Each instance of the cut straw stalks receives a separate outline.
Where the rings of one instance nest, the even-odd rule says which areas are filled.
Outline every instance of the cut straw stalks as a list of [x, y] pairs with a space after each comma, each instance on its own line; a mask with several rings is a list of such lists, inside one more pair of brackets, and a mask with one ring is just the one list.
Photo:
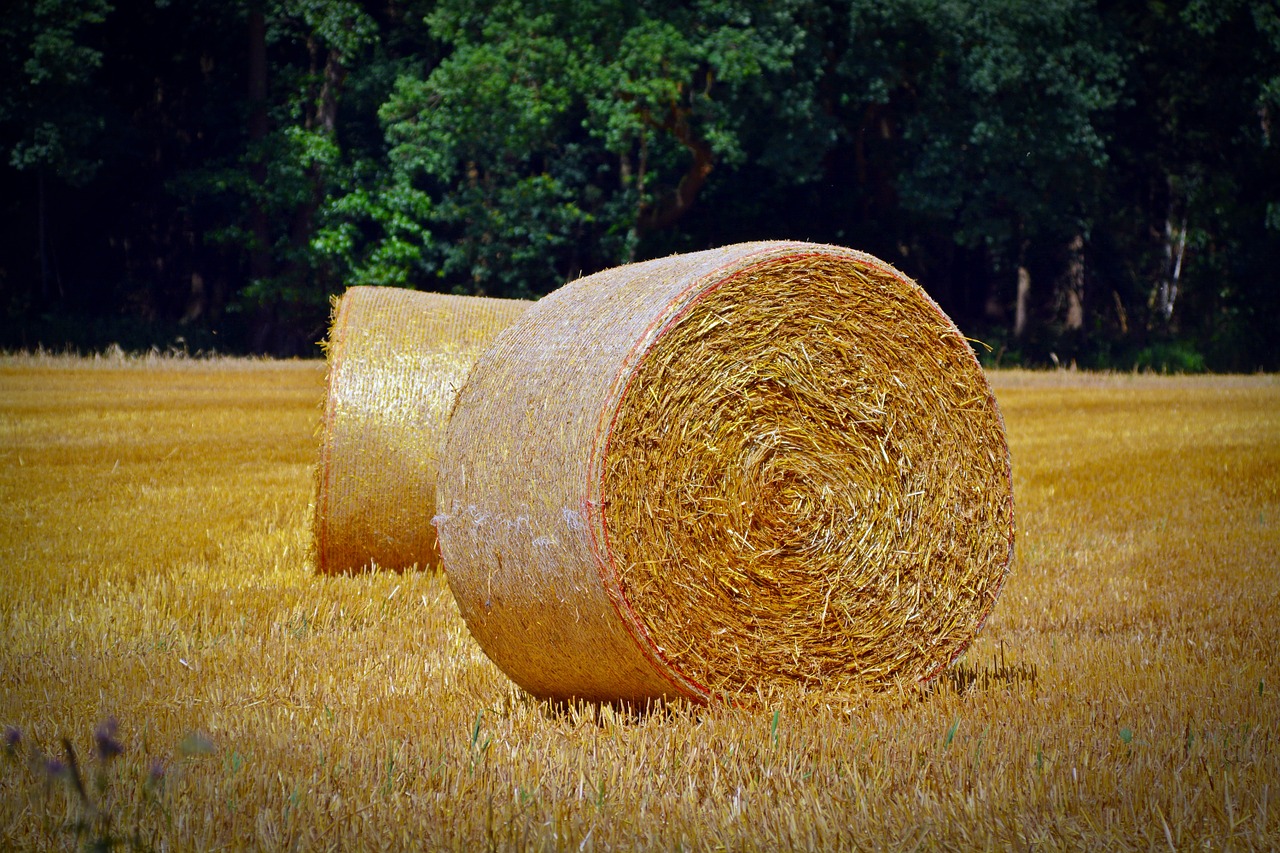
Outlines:
[[1012, 477], [1003, 424], [990, 388], [967, 342], [936, 304], [908, 277], [867, 254], [833, 246], [766, 241], [623, 266], [575, 281], [535, 304], [482, 354], [456, 400], [439, 475], [437, 523], [450, 584], [467, 624], [491, 659], [534, 696], [641, 703], [661, 697], [736, 699], [779, 689], [871, 690], [935, 676], [971, 642], [991, 609], [1007, 572], [1013, 545]]
[[435, 513], [435, 481], [445, 424], [457, 391], [480, 350], [532, 303], [420, 292], [398, 288], [361, 286], [349, 288], [336, 303], [326, 348], [329, 370], [320, 434], [313, 527], [316, 564], [319, 573], [347, 573], [371, 567], [400, 570], [414, 566], [429, 568], [439, 565], [438, 546], [430, 520]]

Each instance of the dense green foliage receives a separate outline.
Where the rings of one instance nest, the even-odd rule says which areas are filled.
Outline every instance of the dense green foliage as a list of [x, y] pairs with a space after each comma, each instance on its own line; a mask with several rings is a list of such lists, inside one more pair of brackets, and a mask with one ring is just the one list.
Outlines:
[[324, 330], [329, 296], [360, 282], [503, 296], [535, 297], [576, 276], [635, 259], [749, 239], [792, 238], [839, 243], [875, 253], [916, 277], [968, 334], [990, 343], [990, 361], [1195, 369], [1280, 369], [1280, 162], [1274, 125], [1280, 106], [1280, 14], [1274, 4], [1238, 0], [892, 0], [711, 0], [642, 2], [562, 0], [184, 0], [22, 0], [0, 19], [0, 326], [3, 346], [169, 345], [282, 353], [309, 352]]

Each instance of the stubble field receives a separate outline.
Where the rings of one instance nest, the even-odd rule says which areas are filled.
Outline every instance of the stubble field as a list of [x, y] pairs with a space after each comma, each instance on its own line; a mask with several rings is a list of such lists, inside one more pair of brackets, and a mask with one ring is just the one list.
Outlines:
[[1274, 377], [1175, 377], [997, 372], [990, 376], [1005, 417], [1013, 457], [1018, 536], [1014, 567], [985, 630], [957, 667], [935, 682], [874, 696], [776, 695], [757, 708], [666, 706], [632, 714], [609, 708], [553, 706], [524, 696], [484, 656], [462, 623], [443, 576], [419, 572], [316, 577], [309, 552], [309, 508], [324, 365], [318, 362], [30, 357], [0, 358], [0, 849], [61, 849], [106, 840], [143, 849], [1272, 849], [1280, 842], [1280, 381]]

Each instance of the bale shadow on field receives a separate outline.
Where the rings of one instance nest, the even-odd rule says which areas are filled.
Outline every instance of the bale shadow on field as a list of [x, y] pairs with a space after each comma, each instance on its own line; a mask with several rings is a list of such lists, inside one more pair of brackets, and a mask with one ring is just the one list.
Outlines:
[[1038, 670], [1034, 663], [1019, 661], [1011, 664], [1006, 661], [1004, 645], [1002, 641], [998, 654], [993, 653], [991, 661], [987, 664], [973, 665], [963, 661], [956, 663], [927, 685], [926, 693], [933, 693], [946, 685], [961, 695], [973, 690], [986, 691], [996, 687], [1034, 686], [1038, 681]]

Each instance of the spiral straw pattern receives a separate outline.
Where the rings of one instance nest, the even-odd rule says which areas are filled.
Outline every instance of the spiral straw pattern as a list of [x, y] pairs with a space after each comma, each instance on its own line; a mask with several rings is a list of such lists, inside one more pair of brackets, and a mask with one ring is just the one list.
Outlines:
[[520, 685], [537, 696], [635, 702], [676, 695], [702, 701], [753, 695], [777, 686], [831, 689], [873, 689], [934, 676], [971, 642], [994, 603], [1009, 566], [1014, 533], [1010, 464], [1002, 421], [981, 367], [956, 327], [913, 281], [872, 256], [835, 246], [769, 241], [622, 266], [579, 280], [536, 303], [482, 354], [457, 400], [440, 469], [437, 519], [449, 581], [468, 625], [488, 655]]

